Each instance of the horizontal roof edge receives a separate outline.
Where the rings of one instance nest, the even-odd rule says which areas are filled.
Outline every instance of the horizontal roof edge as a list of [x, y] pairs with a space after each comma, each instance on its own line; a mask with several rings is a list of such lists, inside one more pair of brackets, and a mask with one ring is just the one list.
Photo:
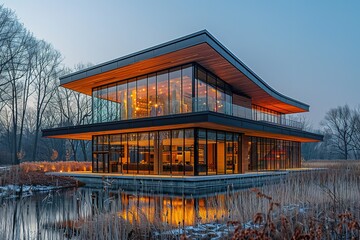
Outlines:
[[281, 94], [271, 87], [248, 67], [238, 58], [205, 29], [192, 34], [145, 49], [113, 60], [109, 61], [60, 77], [60, 85], [63, 85], [67, 83], [91, 76], [105, 72], [131, 64], [147, 59], [151, 58], [175, 51], [197, 45], [202, 43], [206, 43], [210, 46], [236, 68], [249, 78], [252, 81], [271, 96], [281, 101], [302, 109], [305, 111], [309, 111], [309, 105]]
[[[195, 33], [163, 43], [146, 49], [117, 58], [109, 61], [92, 66], [72, 73], [70, 73], [60, 77], [60, 81], [64, 81], [66, 82], [60, 84], [63, 84], [71, 81], [78, 80], [76, 79], [72, 79], [68, 81], [66, 81], [69, 77], [72, 77], [76, 75], [80, 74], [106, 66], [138, 56], [142, 54], [148, 53], [165, 47], [173, 45], [180, 42], [183, 42], [189, 39], [193, 39], [197, 37], [197, 41], [193, 41], [192, 44], [188, 44], [188, 45], [183, 44], [183, 48], [185, 48], [202, 43], [206, 43], [206, 39], [202, 39], [200, 38], [211, 34], [206, 30], [202, 30]], [[174, 48], [173, 51], [175, 51], [181, 49], [181, 48]], [[113, 69], [109, 69], [107, 71], [111, 70]]]

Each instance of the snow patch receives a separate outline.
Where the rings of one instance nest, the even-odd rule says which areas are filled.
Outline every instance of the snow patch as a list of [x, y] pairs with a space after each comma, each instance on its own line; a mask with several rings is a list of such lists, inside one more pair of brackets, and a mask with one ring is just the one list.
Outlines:
[[44, 192], [56, 190], [62, 188], [58, 186], [54, 186], [34, 185], [21, 185], [23, 186], [17, 185], [12, 185], [11, 184], [4, 186], [0, 186], [0, 197], [12, 198], [17, 197], [18, 197], [20, 193], [22, 197], [32, 196], [34, 191], [35, 192]]

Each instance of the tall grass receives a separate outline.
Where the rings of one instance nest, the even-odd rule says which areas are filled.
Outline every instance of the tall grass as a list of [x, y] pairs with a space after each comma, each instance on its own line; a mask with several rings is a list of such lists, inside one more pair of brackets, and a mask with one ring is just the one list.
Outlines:
[[[26, 164], [11, 166], [0, 170], [0, 186], [13, 185], [29, 188], [29, 186], [50, 186], [53, 188], [71, 187], [78, 186], [83, 184], [70, 177], [62, 176], [46, 175], [46, 167], [44, 170], [44, 165], [40, 164], [30, 163]], [[60, 169], [64, 167], [64, 164], [57, 164], [58, 168]], [[75, 167], [72, 169], [76, 169]]]
[[20, 167], [23, 171], [28, 172], [40, 171], [41, 172], [63, 172], [84, 171], [92, 171], [92, 167], [91, 162], [86, 162], [64, 161], [57, 161], [55, 162], [25, 162], [20, 164]]
[[[254, 190], [230, 191], [200, 198], [183, 196], [177, 197], [152, 194], [146, 194], [139, 192], [125, 193], [120, 190], [111, 190], [107, 187], [103, 189], [78, 189], [54, 192], [29, 198], [7, 199], [0, 198], [0, 239], [156, 239], [185, 238], [189, 236], [179, 234], [186, 225], [196, 225], [200, 223], [213, 222], [234, 225], [236, 233], [229, 234], [227, 238], [242, 239], [348, 239], [358, 236], [358, 221], [360, 217], [360, 165], [356, 162], [331, 165], [329, 170], [323, 170], [300, 172], [293, 172], [278, 184], [269, 184]], [[330, 166], [325, 163], [322, 167]]]

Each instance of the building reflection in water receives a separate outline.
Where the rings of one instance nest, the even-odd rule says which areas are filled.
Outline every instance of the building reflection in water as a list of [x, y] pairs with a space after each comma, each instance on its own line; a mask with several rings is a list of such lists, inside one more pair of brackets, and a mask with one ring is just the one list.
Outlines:
[[154, 194], [136, 194], [121, 192], [110, 192], [106, 194], [102, 191], [94, 191], [90, 194], [97, 199], [92, 203], [96, 204], [96, 209], [101, 210], [107, 209], [110, 212], [116, 211], [119, 216], [131, 223], [135, 221], [140, 222], [157, 223], [165, 223], [172, 226], [187, 226], [194, 225], [197, 223], [202, 223], [213, 222], [221, 220], [232, 220], [233, 216], [232, 217], [233, 212], [228, 210], [231, 209], [233, 198], [228, 198], [226, 193], [209, 196], [194, 197], [184, 196], [174, 196]]
[[[7, 207], [0, 208], [0, 216], [4, 216], [3, 222], [0, 221], [0, 231], [7, 231], [4, 236], [10, 236], [11, 222], [14, 212], [19, 211], [22, 221], [17, 221], [16, 230], [20, 239], [27, 239], [26, 237], [40, 232], [45, 239], [59, 239], [64, 233], [62, 227], [69, 227], [73, 223], [83, 224], [84, 221], [91, 220], [93, 216], [112, 216], [117, 215], [131, 224], [135, 223], [139, 223], [143, 226], [148, 224], [150, 230], [154, 226], [161, 226], [180, 227], [194, 225], [198, 223], [219, 222], [225, 222], [228, 220], [238, 220], [240, 209], [236, 200], [241, 192], [233, 192], [209, 195], [197, 196], [174, 196], [159, 194], [151, 194], [139, 192], [133, 193], [124, 192], [120, 190], [85, 188], [78, 188], [39, 194], [27, 198], [17, 199], [0, 199], [0, 204]], [[62, 229], [61, 231], [54, 230], [56, 228]]]

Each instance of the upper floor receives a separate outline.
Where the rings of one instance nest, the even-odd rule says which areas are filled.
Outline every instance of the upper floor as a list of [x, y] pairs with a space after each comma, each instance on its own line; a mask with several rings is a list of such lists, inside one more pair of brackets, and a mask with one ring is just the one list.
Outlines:
[[203, 67], [196, 63], [191, 63], [128, 79], [118, 81], [98, 87], [92, 88], [93, 118], [93, 123], [99, 123], [132, 119], [162, 116], [195, 112], [210, 111], [254, 120], [265, 121], [273, 123], [298, 128], [302, 126], [298, 123], [287, 119], [283, 113], [260, 106], [252, 104], [252, 99], [242, 94], [240, 89], [235, 88]]
[[60, 82], [61, 86], [93, 96], [93, 123], [99, 123], [131, 119], [153, 117], [194, 112], [209, 111], [251, 119], [299, 128], [300, 124], [286, 119], [286, 114], [309, 111], [308, 105], [278, 93], [260, 78], [210, 34], [205, 30], [163, 44], [98, 65], [61, 77]]

